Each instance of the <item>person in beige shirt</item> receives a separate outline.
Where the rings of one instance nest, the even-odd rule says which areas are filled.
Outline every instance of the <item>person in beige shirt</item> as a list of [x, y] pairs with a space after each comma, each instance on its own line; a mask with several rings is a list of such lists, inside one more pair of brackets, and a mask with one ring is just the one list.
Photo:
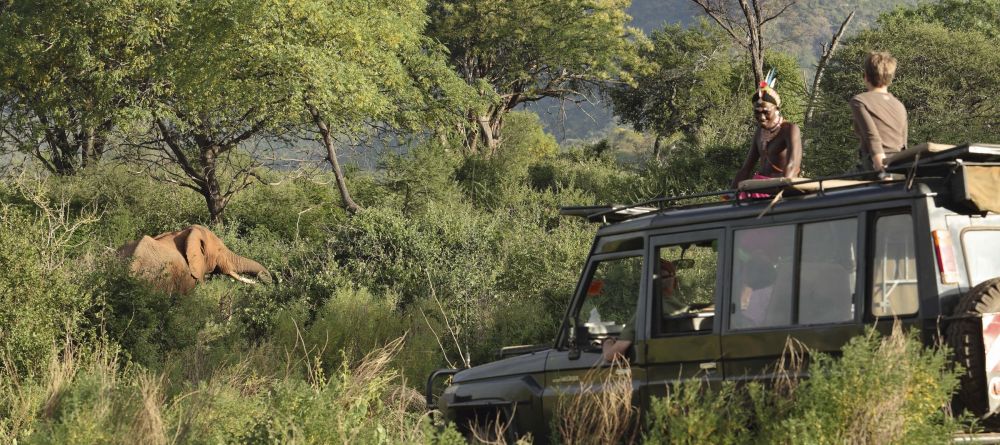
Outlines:
[[859, 154], [860, 159], [857, 169], [861, 171], [874, 171], [881, 175], [885, 169], [885, 158], [907, 148], [908, 128], [906, 107], [892, 94], [887, 91], [894, 78], [897, 62], [888, 52], [871, 52], [865, 57], [863, 75], [867, 91], [853, 97], [850, 101], [854, 131], [860, 139]]

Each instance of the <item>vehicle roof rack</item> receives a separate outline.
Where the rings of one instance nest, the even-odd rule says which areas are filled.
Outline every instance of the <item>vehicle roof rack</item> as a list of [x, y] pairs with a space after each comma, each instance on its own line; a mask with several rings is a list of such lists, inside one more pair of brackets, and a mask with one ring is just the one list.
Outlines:
[[[951, 174], [957, 166], [974, 164], [979, 165], [1000, 165], [1000, 145], [986, 144], [965, 144], [954, 146], [930, 143], [924, 143], [891, 156], [886, 172], [905, 176], [905, 179], [870, 180], [878, 173], [874, 171], [853, 172], [817, 178], [777, 178], [742, 181], [736, 190], [731, 189], [687, 195], [662, 196], [629, 205], [568, 206], [560, 208], [560, 215], [584, 217], [590, 221], [605, 224], [619, 222], [662, 211], [721, 204], [719, 201], [703, 202], [696, 201], [718, 196], [734, 206], [755, 202], [766, 201], [773, 198], [749, 198], [739, 192], [752, 192], [790, 196], [815, 194], [822, 195], [827, 191], [868, 186], [874, 184], [911, 183], [915, 177], [939, 177]], [[685, 204], [677, 204], [689, 201], [697, 202]]]

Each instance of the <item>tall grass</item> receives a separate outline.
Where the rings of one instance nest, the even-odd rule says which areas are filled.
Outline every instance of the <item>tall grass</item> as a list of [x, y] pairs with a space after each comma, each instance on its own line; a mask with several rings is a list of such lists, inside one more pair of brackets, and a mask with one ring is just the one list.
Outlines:
[[37, 379], [22, 379], [8, 366], [0, 375], [0, 443], [78, 443], [151, 444], [240, 442], [247, 443], [459, 443], [461, 438], [455, 430], [434, 428], [423, 413], [423, 397], [408, 386], [391, 364], [405, 343], [402, 336], [367, 354], [362, 360], [342, 366], [332, 376], [326, 376], [316, 356], [303, 357], [308, 376], [305, 380], [291, 376], [255, 377], [252, 356], [196, 385], [169, 381], [165, 375], [121, 365], [113, 348], [86, 350], [68, 340], [60, 351], [53, 351], [53, 359], [45, 373]]
[[608, 368], [596, 367], [589, 371], [581, 380], [579, 391], [570, 396], [560, 398], [556, 411], [555, 428], [559, 441], [567, 445], [614, 444], [633, 441], [637, 433], [638, 410], [633, 406], [633, 383], [631, 370], [627, 362], [617, 360]]

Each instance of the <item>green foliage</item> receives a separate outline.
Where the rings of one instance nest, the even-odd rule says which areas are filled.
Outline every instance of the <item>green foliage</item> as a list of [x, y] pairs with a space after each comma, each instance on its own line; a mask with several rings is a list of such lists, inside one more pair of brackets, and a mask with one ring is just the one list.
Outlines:
[[[400, 386], [399, 374], [387, 365], [399, 348], [399, 341], [376, 350], [361, 360], [336, 368], [329, 378], [321, 373], [310, 374], [310, 380], [256, 374], [253, 357], [233, 365], [221, 366], [208, 378], [190, 387], [130, 366], [122, 368], [114, 348], [79, 349], [69, 342], [62, 350], [46, 354], [61, 357], [53, 360], [39, 379], [23, 380], [4, 369], [0, 383], [0, 439], [6, 443], [46, 444], [137, 443], [325, 443], [333, 441], [347, 443], [400, 443], [455, 444], [464, 442], [453, 428], [434, 428], [423, 413], [412, 408], [422, 400], [418, 393]], [[316, 363], [311, 356], [304, 356], [305, 363]]]
[[398, 202], [383, 202], [388, 207], [398, 207], [407, 213], [422, 210], [429, 202], [442, 201], [446, 202], [460, 199], [460, 192], [454, 181], [455, 168], [462, 162], [460, 157], [435, 141], [414, 146], [407, 156], [391, 155], [386, 158], [386, 176], [385, 187], [396, 193], [386, 193], [381, 189], [380, 200], [398, 198]]
[[600, 158], [599, 152], [607, 149], [599, 143], [595, 146], [572, 149], [559, 158], [534, 165], [529, 171], [531, 185], [536, 189], [563, 192], [574, 190], [584, 193], [579, 199], [567, 204], [601, 204], [635, 202], [641, 199], [643, 195], [638, 195], [634, 185], [641, 180], [637, 174], [620, 168], [612, 161]]
[[485, 144], [481, 152], [488, 156], [495, 153], [506, 113], [522, 103], [534, 102], [546, 97], [563, 98], [585, 95], [605, 82], [619, 78], [628, 79], [628, 74], [621, 70], [621, 66], [634, 58], [632, 30], [626, 27], [629, 18], [624, 12], [629, 0], [492, 0], [473, 2], [450, 0], [431, 0], [428, 6], [430, 19], [427, 34], [447, 47], [451, 66], [483, 99], [482, 105], [468, 109], [465, 132], [467, 148], [474, 153], [479, 152], [478, 144], [481, 139]]
[[20, 2], [4, 3], [0, 21], [0, 98], [4, 105], [2, 127], [11, 147], [25, 153], [29, 153], [51, 172], [71, 175], [87, 163], [95, 163], [109, 147], [108, 140], [114, 128], [132, 116], [148, 85], [144, 83], [144, 73], [155, 62], [149, 50], [161, 40], [166, 26], [173, 21], [176, 2], [168, 0], [89, 0], [48, 2], [43, 6]]
[[943, 0], [938, 2], [921, 4], [911, 8], [901, 8], [886, 13], [878, 19], [881, 25], [891, 22], [911, 21], [937, 23], [950, 30], [975, 32], [991, 39], [1000, 38], [1000, 2], [993, 0]]
[[[915, 331], [905, 335], [897, 330], [891, 336], [881, 337], [872, 331], [863, 336], [856, 337], [843, 348], [843, 357], [838, 360], [822, 355], [815, 357], [811, 365], [810, 379], [801, 383], [792, 396], [794, 402], [787, 411], [771, 418], [775, 421], [762, 431], [765, 440], [775, 442], [796, 442], [808, 438], [819, 443], [865, 442], [870, 443], [948, 443], [957, 427], [956, 421], [944, 411], [958, 385], [958, 371], [951, 368], [945, 349], [923, 349]], [[768, 397], [759, 388], [755, 390], [756, 405], [761, 406], [761, 397]]]
[[[0, 352], [9, 365], [29, 375], [39, 372], [47, 364], [51, 345], [66, 335], [71, 335], [86, 325], [83, 314], [91, 306], [92, 292], [79, 282], [80, 276], [70, 268], [64, 267], [63, 246], [57, 244], [53, 236], [61, 235], [60, 228], [15, 207], [4, 205], [0, 207], [0, 271], [0, 333]], [[50, 228], [58, 231], [50, 234]]]
[[612, 90], [611, 96], [616, 115], [639, 131], [649, 130], [662, 137], [669, 137], [677, 133], [689, 135], [697, 131], [704, 123], [707, 113], [728, 97], [733, 72], [737, 68], [729, 38], [703, 20], [698, 26], [686, 29], [678, 25], [669, 25], [660, 30], [653, 32], [648, 45], [643, 46], [640, 52], [641, 63], [632, 68], [636, 86], [622, 85]]
[[652, 399], [646, 421], [648, 426], [642, 442], [649, 444], [733, 444], [748, 443], [750, 438], [749, 417], [742, 400], [744, 394], [731, 382], [726, 382], [717, 390], [709, 390], [701, 380], [689, 380], [669, 387], [666, 397]]
[[823, 174], [842, 172], [857, 161], [857, 139], [850, 126], [850, 113], [846, 103], [850, 97], [864, 90], [860, 73], [864, 55], [868, 50], [888, 50], [899, 62], [895, 80], [889, 90], [907, 106], [909, 118], [909, 140], [911, 146], [927, 141], [946, 143], [979, 142], [996, 139], [995, 117], [991, 110], [991, 99], [1000, 84], [1000, 55], [995, 50], [997, 39], [990, 29], [996, 29], [996, 15], [975, 16], [977, 10], [997, 9], [993, 1], [977, 0], [963, 6], [948, 2], [884, 15], [877, 27], [864, 31], [847, 41], [831, 60], [822, 84], [822, 102], [817, 109], [816, 126], [805, 130], [810, 142], [806, 156], [810, 170]]
[[499, 158], [504, 162], [512, 165], [511, 169], [520, 177], [524, 177], [527, 166], [542, 160], [553, 158], [557, 154], [559, 147], [552, 135], [545, 133], [540, 119], [537, 114], [529, 111], [512, 111], [507, 114], [501, 144], [502, 149]]
[[[809, 354], [809, 379], [799, 381], [795, 376], [804, 370], [793, 360], [776, 370], [777, 379], [767, 387], [757, 382], [738, 387], [728, 383], [715, 390], [710, 390], [700, 381], [689, 381], [669, 387], [667, 397], [652, 401], [646, 440], [656, 443], [812, 443], [819, 444], [866, 443], [950, 443], [952, 433], [959, 429], [958, 422], [945, 411], [958, 384], [960, 371], [952, 368], [946, 349], [923, 347], [915, 331], [905, 335], [897, 326], [891, 335], [882, 337], [873, 329], [853, 339], [844, 347], [840, 358], [822, 354]], [[802, 354], [802, 349], [786, 349], [786, 354]]]
[[267, 231], [267, 237], [290, 241], [302, 240], [306, 242], [323, 238], [328, 225], [333, 224], [345, 217], [344, 213], [340, 210], [332, 177], [311, 179], [299, 178], [282, 181], [275, 185], [259, 185], [249, 188], [246, 192], [234, 197], [231, 203], [230, 217], [245, 231], [254, 230], [261, 232], [259, 239], [266, 235], [262, 232]]
[[66, 200], [76, 211], [96, 211], [100, 216], [91, 229], [94, 237], [90, 239], [80, 239], [85, 245], [99, 241], [105, 248], [116, 249], [129, 241], [137, 239], [144, 234], [154, 236], [160, 233], [176, 230], [180, 227], [193, 223], [204, 223], [204, 198], [188, 189], [169, 187], [144, 175], [137, 175], [126, 166], [99, 165], [66, 179], [52, 178], [47, 182], [52, 201]]
[[[334, 232], [331, 246], [344, 272], [359, 285], [370, 289], [377, 295], [398, 295], [397, 305], [403, 308], [431, 297], [437, 297], [455, 325], [461, 348], [472, 347], [476, 361], [491, 357], [499, 343], [535, 343], [547, 340], [538, 330], [550, 336], [553, 331], [544, 329], [555, 325], [576, 282], [575, 278], [591, 235], [590, 231], [571, 222], [554, 224], [548, 228], [524, 223], [513, 208], [510, 215], [484, 213], [461, 203], [431, 203], [423, 213], [407, 218], [397, 211], [386, 209], [368, 209]], [[522, 317], [539, 317], [541, 322], [526, 330]], [[514, 336], [501, 338], [485, 334], [501, 328]], [[537, 245], [551, 241], [552, 249], [537, 249]], [[549, 213], [543, 221], [554, 221], [553, 214]], [[534, 295], [531, 299], [523, 302], [525, 295]]]

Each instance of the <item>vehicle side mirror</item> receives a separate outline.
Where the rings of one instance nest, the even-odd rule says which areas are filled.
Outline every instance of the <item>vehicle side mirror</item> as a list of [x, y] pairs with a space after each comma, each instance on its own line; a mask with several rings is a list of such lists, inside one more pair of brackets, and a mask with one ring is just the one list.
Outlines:
[[581, 324], [574, 327], [574, 333], [568, 357], [571, 360], [577, 360], [581, 355], [582, 350], [586, 345], [589, 340], [590, 335], [588, 327]]

